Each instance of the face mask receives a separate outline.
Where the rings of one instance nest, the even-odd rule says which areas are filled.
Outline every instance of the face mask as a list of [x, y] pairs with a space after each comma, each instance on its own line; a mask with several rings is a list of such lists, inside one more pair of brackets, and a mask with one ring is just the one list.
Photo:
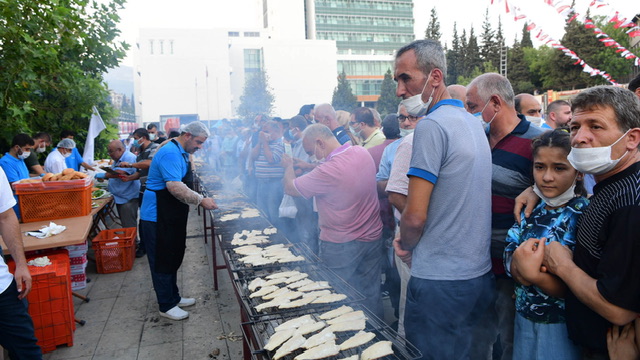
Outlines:
[[141, 146], [140, 145], [139, 141], [137, 140], [139, 139], [134, 139], [132, 143], [132, 146], [137, 147]]
[[353, 126], [349, 126], [351, 133], [354, 134], [355, 137], [360, 137], [361, 133], [361, 130], [356, 130]]
[[575, 169], [583, 173], [598, 175], [605, 173], [609, 171], [616, 166], [619, 161], [629, 152], [627, 150], [619, 159], [613, 160], [611, 158], [612, 146], [621, 140], [632, 129], [630, 129], [611, 145], [607, 146], [591, 148], [572, 148], [567, 158], [568, 160]]
[[67, 157], [71, 156], [71, 153], [66, 153], [64, 154], [61, 155], [65, 158], [69, 158]]
[[573, 184], [563, 193], [555, 197], [551, 198], [546, 197], [538, 187], [534, 183], [533, 189], [534, 193], [540, 197], [545, 203], [551, 207], [558, 207], [563, 205], [570, 201], [575, 196], [575, 192], [576, 180], [575, 178]]
[[425, 104], [422, 99], [422, 95], [428, 83], [428, 81], [431, 75], [431, 71], [428, 76], [424, 86], [420, 94], [417, 94], [401, 101], [401, 103], [406, 109], [409, 114], [416, 117], [420, 117], [424, 116], [427, 112], [430, 105], [433, 99], [433, 95], [435, 88], [433, 89], [431, 94], [428, 100]]
[[31, 152], [23, 151], [22, 153], [18, 155], [18, 158], [23, 160], [28, 158], [30, 156]]
[[149, 134], [149, 137], [151, 141], [152, 141], [156, 140], [157, 136], [157, 134]]
[[43, 143], [43, 146], [38, 147], [36, 150], [37, 153], [43, 153], [46, 149], [46, 147]]
[[539, 127], [542, 123], [542, 118], [540, 117], [529, 116], [525, 116], [526, 120], [530, 122]]
[[400, 133], [401, 137], [404, 137], [414, 132], [415, 129], [406, 129], [400, 128]]

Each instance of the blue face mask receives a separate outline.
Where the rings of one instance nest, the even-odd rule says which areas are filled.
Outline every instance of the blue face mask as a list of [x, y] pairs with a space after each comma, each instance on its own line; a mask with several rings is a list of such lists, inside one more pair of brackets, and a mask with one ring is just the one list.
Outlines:
[[137, 147], [141, 146], [140, 145], [138, 141], [138, 139], [134, 139], [132, 143], [132, 146]]
[[294, 137], [293, 133], [291, 129], [289, 129], [288, 132], [288, 136], [293, 139]]

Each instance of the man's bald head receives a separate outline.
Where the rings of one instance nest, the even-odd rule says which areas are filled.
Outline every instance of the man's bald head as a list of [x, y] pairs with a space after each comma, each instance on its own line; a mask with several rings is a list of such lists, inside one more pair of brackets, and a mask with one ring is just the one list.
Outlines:
[[454, 84], [452, 85], [447, 86], [447, 91], [448, 91], [451, 98], [461, 100], [464, 104], [466, 101], [466, 93], [467, 89], [464, 85]]
[[319, 104], [314, 107], [314, 117], [315, 121], [328, 127], [332, 130], [339, 126], [336, 120], [337, 118], [336, 112], [332, 105], [327, 103], [322, 103], [324, 104]]
[[535, 117], [540, 117], [542, 109], [540, 104], [536, 98], [532, 95], [527, 93], [522, 93], [515, 96], [515, 108], [518, 113], [526, 116]]

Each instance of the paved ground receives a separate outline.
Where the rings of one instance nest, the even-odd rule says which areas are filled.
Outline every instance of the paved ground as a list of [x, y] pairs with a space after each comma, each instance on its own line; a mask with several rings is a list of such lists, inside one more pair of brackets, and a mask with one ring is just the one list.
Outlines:
[[196, 210], [192, 210], [188, 227], [187, 250], [184, 262], [179, 272], [180, 295], [197, 298], [196, 306], [184, 309], [190, 311], [190, 317], [182, 321], [172, 321], [159, 316], [151, 281], [146, 257], [136, 259], [132, 271], [109, 274], [97, 274], [94, 263], [90, 261], [86, 272], [91, 281], [84, 290], [77, 291], [91, 299], [87, 304], [74, 297], [76, 318], [86, 320], [86, 325], [76, 327], [73, 347], [61, 346], [51, 353], [45, 354], [44, 359], [54, 360], [61, 359], [105, 359], [132, 360], [152, 359], [156, 360], [171, 359], [242, 359], [242, 346], [238, 305], [227, 272], [219, 271], [219, 290], [214, 292], [210, 258], [211, 251], [210, 244], [204, 244], [202, 222]]

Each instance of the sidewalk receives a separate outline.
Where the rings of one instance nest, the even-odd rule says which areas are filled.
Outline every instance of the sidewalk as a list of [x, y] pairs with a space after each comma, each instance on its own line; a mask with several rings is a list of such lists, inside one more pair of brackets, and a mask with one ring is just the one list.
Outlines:
[[213, 291], [211, 243], [204, 244], [202, 218], [193, 207], [189, 219], [185, 259], [179, 272], [178, 285], [184, 297], [196, 297], [197, 305], [184, 309], [190, 312], [190, 317], [182, 321], [173, 321], [159, 316], [146, 256], [135, 260], [133, 269], [127, 272], [108, 274], [96, 274], [95, 262], [89, 261], [86, 275], [91, 279], [86, 288], [77, 292], [88, 297], [90, 301], [86, 303], [74, 297], [76, 318], [87, 321], [84, 326], [77, 325], [73, 347], [60, 346], [54, 351], [44, 355], [44, 359], [52, 360], [95, 359], [141, 360], [146, 359], [160, 360], [167, 359], [242, 359], [242, 348], [239, 309], [229, 277], [225, 270], [219, 271], [219, 291]]

